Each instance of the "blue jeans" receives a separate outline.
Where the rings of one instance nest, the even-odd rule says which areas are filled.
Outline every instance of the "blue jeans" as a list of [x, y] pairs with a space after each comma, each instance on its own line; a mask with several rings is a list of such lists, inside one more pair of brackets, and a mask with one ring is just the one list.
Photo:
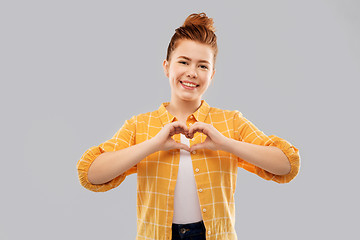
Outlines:
[[203, 221], [199, 221], [201, 222], [197, 222], [188, 224], [177, 224], [173, 223], [172, 226], [172, 240], [205, 240], [206, 238], [206, 230]]

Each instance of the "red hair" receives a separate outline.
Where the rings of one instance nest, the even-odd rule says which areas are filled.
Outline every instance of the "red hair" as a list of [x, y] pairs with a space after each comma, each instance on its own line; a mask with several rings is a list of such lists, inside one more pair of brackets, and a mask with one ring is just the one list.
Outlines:
[[205, 13], [201, 13], [197, 14], [195, 13], [188, 16], [182, 26], [176, 29], [174, 34], [172, 37], [167, 50], [167, 55], [166, 60], [169, 61], [171, 57], [171, 53], [176, 49], [179, 40], [186, 39], [209, 45], [214, 51], [214, 64], [215, 62], [218, 50], [217, 45], [217, 38], [215, 34], [215, 29], [213, 25], [213, 19], [207, 17]]

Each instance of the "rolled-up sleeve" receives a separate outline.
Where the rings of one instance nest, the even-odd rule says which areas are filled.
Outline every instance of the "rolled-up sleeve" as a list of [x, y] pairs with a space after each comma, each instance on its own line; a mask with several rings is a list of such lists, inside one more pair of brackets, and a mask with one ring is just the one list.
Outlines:
[[265, 179], [274, 181], [278, 183], [287, 183], [294, 179], [298, 173], [300, 168], [300, 159], [299, 150], [289, 142], [281, 138], [274, 135], [267, 136], [261, 131], [252, 123], [244, 117], [242, 115], [239, 111], [235, 111], [234, 118], [234, 127], [236, 141], [237, 140], [258, 145], [269, 146], [274, 146], [278, 148], [285, 154], [288, 159], [291, 166], [291, 169], [289, 173], [285, 175], [276, 175], [269, 172], [261, 168], [249, 163], [242, 159], [238, 157], [238, 166], [243, 168], [248, 171], [252, 172]]
[[107, 191], [116, 187], [120, 185], [125, 179], [129, 175], [137, 172], [137, 167], [136, 165], [131, 168], [122, 174], [108, 182], [103, 184], [93, 184], [89, 182], [88, 177], [88, 172], [89, 168], [93, 162], [97, 157], [103, 153], [107, 152], [116, 151], [129, 147], [135, 144], [136, 130], [136, 116], [133, 116], [130, 120], [126, 120], [122, 127], [121, 127], [111, 139], [97, 146], [94, 146], [90, 148], [85, 152], [77, 163], [77, 169], [80, 182], [82, 186], [89, 190], [96, 192], [102, 192]]

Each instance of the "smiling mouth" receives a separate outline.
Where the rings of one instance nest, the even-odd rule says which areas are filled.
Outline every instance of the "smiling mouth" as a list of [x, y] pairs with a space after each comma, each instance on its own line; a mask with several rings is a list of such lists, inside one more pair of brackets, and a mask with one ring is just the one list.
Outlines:
[[194, 88], [200, 86], [198, 85], [189, 83], [181, 81], [179, 82], [184, 86], [191, 88]]

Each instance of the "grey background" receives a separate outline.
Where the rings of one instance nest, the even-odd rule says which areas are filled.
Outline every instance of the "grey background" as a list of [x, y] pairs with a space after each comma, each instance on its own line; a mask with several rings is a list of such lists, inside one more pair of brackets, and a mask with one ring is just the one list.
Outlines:
[[181, 25], [190, 13], [204, 11], [214, 19], [218, 37], [219, 52], [214, 83], [203, 97], [211, 106], [240, 111], [260, 129], [269, 135], [274, 134], [286, 139], [300, 149], [302, 161], [300, 174], [289, 184], [281, 185], [266, 181], [241, 169], [239, 170], [236, 195], [236, 228], [239, 239], [350, 239], [357, 235], [359, 221], [358, 138], [359, 134], [358, 93], [360, 74], [360, 5], [358, 1], [335, 0], [269, 1], [126, 1], [62, 1], [0, 1], [0, 43], [1, 111], [1, 173], [0, 240], [31, 239], [134, 239], [136, 234], [136, 175], [131, 175], [117, 188], [105, 193], [93, 193], [81, 187], [77, 178], [76, 163], [86, 150], [107, 140], [133, 115], [155, 110], [163, 102], [170, 100], [170, 87], [161, 65], [174, 29]]

